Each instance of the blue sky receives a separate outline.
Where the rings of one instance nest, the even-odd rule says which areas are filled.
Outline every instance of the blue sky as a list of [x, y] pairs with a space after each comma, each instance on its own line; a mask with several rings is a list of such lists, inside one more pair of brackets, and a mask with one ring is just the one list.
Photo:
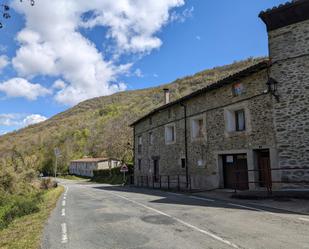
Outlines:
[[15, 10], [11, 11], [12, 18], [4, 23], [0, 38], [0, 67], [1, 71], [0, 90], [0, 134], [12, 131], [52, 116], [85, 99], [101, 95], [105, 95], [125, 89], [129, 90], [156, 86], [205, 69], [230, 63], [250, 57], [264, 56], [268, 54], [266, 27], [258, 17], [259, 11], [284, 3], [285, 0], [174, 0], [142, 0], [138, 1], [122, 0], [117, 1], [107, 0], [94, 0], [90, 3], [80, 0], [37, 0], [34, 8], [26, 1], [22, 3], [17, 0], [10, 3]]

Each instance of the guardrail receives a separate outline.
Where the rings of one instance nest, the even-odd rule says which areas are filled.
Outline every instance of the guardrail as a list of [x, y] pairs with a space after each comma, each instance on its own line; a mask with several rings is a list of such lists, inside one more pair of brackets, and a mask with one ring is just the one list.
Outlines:
[[[309, 187], [309, 181], [305, 180], [297, 180], [297, 181], [282, 177], [282, 176], [284, 172], [297, 171], [308, 171], [308, 176], [309, 174], [309, 167], [293, 167], [289, 168], [285, 167], [286, 168], [265, 168], [261, 169], [245, 170], [236, 170], [234, 171], [236, 180], [234, 184], [234, 189], [235, 193], [238, 191], [243, 184], [258, 184], [262, 187], [265, 187], [267, 192], [270, 194], [272, 194], [274, 184], [286, 184], [305, 185], [303, 186], [308, 185]], [[247, 172], [249, 177], [249, 172], [255, 172], [259, 174], [256, 178], [260, 180], [249, 181], [251, 180], [245, 181], [240, 181], [240, 174], [245, 173], [243, 172]], [[273, 180], [273, 172], [277, 172], [281, 173], [280, 177], [276, 177], [282, 180]]]
[[189, 175], [189, 180], [187, 184], [186, 175], [159, 175], [157, 176], [136, 176], [136, 186], [139, 187], [144, 187], [156, 189], [176, 190], [179, 191], [191, 191], [191, 178]]

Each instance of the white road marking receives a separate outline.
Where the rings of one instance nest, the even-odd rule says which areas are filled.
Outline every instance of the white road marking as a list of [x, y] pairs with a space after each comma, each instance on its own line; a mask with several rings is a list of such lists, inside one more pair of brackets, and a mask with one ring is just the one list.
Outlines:
[[208, 201], [213, 202], [216, 200], [201, 197], [191, 196], [189, 197], [192, 199], [194, 199]]
[[65, 209], [63, 207], [62, 210], [61, 215], [64, 216], [65, 216]]
[[62, 234], [61, 243], [66, 243], [68, 242], [67, 229], [66, 223], [62, 223], [61, 226], [62, 230]]
[[237, 249], [240, 249], [240, 247], [233, 243], [225, 239], [210, 232], [199, 228], [182, 220], [167, 214], [161, 211], [143, 204], [120, 195], [103, 190], [105, 192], [111, 195], [121, 198], [137, 205], [145, 208], [152, 211], [167, 217], [171, 218], [184, 225], [190, 228], [206, 235], [218, 241]]
[[248, 206], [237, 204], [232, 203], [228, 203], [229, 205], [243, 208], [250, 209], [256, 211], [261, 211], [271, 213], [271, 212], [261, 209]]
[[304, 221], [309, 222], [309, 219], [307, 218], [300, 218], [298, 219]]
[[62, 202], [62, 206], [65, 206], [66, 205], [66, 201], [64, 199]]

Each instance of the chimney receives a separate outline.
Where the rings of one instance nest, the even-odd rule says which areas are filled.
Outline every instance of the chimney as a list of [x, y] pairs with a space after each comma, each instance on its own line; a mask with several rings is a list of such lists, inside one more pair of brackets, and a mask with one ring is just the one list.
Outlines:
[[164, 104], [166, 104], [170, 103], [170, 90], [167, 88], [165, 88], [163, 89], [164, 93]]

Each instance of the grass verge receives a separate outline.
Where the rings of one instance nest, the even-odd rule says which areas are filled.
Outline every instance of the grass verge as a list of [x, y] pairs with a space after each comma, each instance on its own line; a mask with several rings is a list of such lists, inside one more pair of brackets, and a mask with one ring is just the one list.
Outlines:
[[50, 214], [50, 213], [54, 208], [56, 204], [58, 199], [62, 193], [64, 189], [62, 186], [57, 187], [57, 188], [46, 191], [43, 196], [43, 199], [39, 206], [39, 211], [33, 214], [24, 216], [20, 218], [15, 219], [8, 227], [0, 231], [0, 249], [38, 249], [40, 246], [41, 238], [43, 231], [44, 225]]
[[59, 178], [69, 180], [89, 180], [92, 178], [87, 177], [72, 175], [63, 175], [61, 176], [57, 176], [57, 178]]

